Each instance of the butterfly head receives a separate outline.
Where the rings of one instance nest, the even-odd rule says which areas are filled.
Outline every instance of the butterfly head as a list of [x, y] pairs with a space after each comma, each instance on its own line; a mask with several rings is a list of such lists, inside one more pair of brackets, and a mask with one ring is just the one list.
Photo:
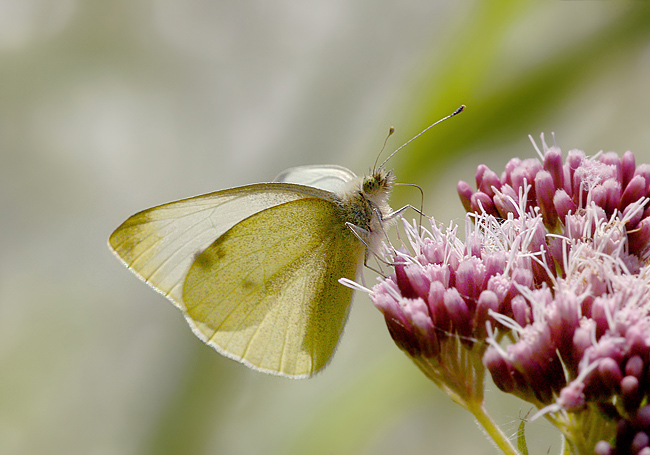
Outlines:
[[388, 200], [394, 184], [395, 178], [392, 172], [385, 170], [382, 166], [374, 169], [367, 175], [363, 177], [360, 190], [360, 196], [369, 204], [370, 214], [371, 218], [373, 210], [379, 210], [380, 213], [385, 216], [391, 213], [392, 211], [388, 204]]
[[387, 171], [382, 167], [374, 169], [369, 175], [367, 175], [363, 178], [362, 187], [363, 193], [371, 200], [376, 199], [385, 200], [392, 189], [395, 179], [391, 171]]

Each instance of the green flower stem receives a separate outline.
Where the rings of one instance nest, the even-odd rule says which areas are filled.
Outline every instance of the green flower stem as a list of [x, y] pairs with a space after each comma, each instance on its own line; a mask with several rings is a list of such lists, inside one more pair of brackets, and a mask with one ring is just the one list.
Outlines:
[[437, 357], [409, 356], [425, 375], [448, 395], [455, 402], [473, 414], [475, 418], [498, 447], [507, 455], [521, 455], [509, 439], [487, 413], [483, 405], [485, 368], [482, 359], [485, 349], [485, 345], [476, 344], [471, 348], [467, 348], [457, 337], [448, 339], [440, 345], [440, 351]]
[[503, 433], [499, 427], [491, 418], [481, 403], [475, 402], [466, 403], [466, 407], [474, 416], [478, 422], [485, 430], [499, 448], [507, 455], [520, 455], [507, 436]]

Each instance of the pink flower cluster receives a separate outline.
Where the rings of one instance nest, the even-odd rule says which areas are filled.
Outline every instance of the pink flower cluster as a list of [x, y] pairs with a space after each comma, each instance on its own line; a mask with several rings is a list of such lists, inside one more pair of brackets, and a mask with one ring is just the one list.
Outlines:
[[[628, 453], [650, 454], [650, 267], [646, 265], [650, 258], [650, 165], [636, 165], [633, 153], [605, 153], [589, 159], [582, 151], [571, 150], [564, 164], [558, 147], [545, 148], [542, 160], [510, 160], [500, 177], [486, 166], [478, 166], [475, 190], [461, 181], [457, 190], [470, 218], [464, 243], [458, 239], [453, 225], [443, 231], [433, 222], [431, 232], [408, 225], [409, 247], [392, 253], [396, 272], [372, 288], [371, 299], [383, 313], [393, 339], [422, 369], [425, 362], [429, 370], [449, 370], [449, 363], [463, 348], [479, 358], [501, 391], [514, 394], [536, 405], [552, 423], [569, 422], [600, 426], [602, 434], [577, 431], [573, 434], [562, 431], [577, 452], [604, 455]], [[453, 343], [454, 355], [448, 356]]]
[[485, 165], [479, 165], [476, 174], [476, 192], [464, 181], [459, 182], [457, 190], [466, 211], [478, 213], [484, 212], [504, 219], [511, 213], [519, 217], [518, 208], [521, 190], [528, 188], [525, 204], [527, 213], [541, 213], [545, 225], [550, 233], [562, 233], [570, 237], [581, 232], [580, 226], [575, 226], [572, 219], [588, 208], [593, 208], [597, 219], [608, 219], [615, 216], [625, 220], [629, 252], [644, 260], [650, 256], [650, 206], [639, 207], [639, 202], [650, 196], [650, 164], [635, 165], [635, 156], [629, 151], [620, 157], [614, 152], [604, 153], [589, 159], [581, 150], [571, 150], [563, 164], [561, 151], [555, 146], [545, 150], [542, 160], [513, 158], [507, 164], [500, 178]]
[[416, 227], [405, 224], [412, 252], [406, 253], [398, 252], [394, 275], [382, 281], [374, 287], [372, 297], [375, 304], [384, 314], [390, 332], [398, 345], [413, 356], [436, 356], [441, 352], [440, 343], [449, 338], [459, 337], [462, 343], [472, 346], [477, 339], [483, 339], [487, 336], [486, 325], [490, 311], [526, 318], [521, 312], [521, 299], [516, 299], [521, 286], [532, 288], [534, 280], [530, 265], [531, 259], [524, 256], [511, 260], [504, 248], [498, 249], [486, 245], [487, 240], [479, 232], [469, 233], [469, 241], [465, 244], [456, 237], [456, 227], [451, 227], [444, 232], [434, 224], [431, 231], [419, 236]]

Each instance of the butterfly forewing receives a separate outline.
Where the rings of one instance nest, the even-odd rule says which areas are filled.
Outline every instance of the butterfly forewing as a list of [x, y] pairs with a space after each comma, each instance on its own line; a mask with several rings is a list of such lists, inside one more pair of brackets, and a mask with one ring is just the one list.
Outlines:
[[182, 286], [186, 275], [195, 258], [221, 235], [237, 223], [253, 214], [270, 207], [290, 201], [325, 193], [316, 189], [289, 184], [276, 183], [272, 184], [258, 184], [235, 188], [173, 202], [143, 211], [131, 217], [115, 230], [109, 239], [109, 245], [119, 258], [137, 275], [176, 304], [179, 308], [184, 309], [182, 298]]
[[188, 321], [199, 336], [222, 353], [260, 370], [292, 376], [308, 376], [326, 365], [334, 351], [347, 316], [352, 292], [338, 283], [338, 279], [344, 277], [353, 279], [364, 254], [364, 246], [345, 225], [344, 215], [331, 198], [308, 198], [289, 202], [261, 211], [238, 223], [197, 256], [185, 279], [182, 296], [186, 309]]

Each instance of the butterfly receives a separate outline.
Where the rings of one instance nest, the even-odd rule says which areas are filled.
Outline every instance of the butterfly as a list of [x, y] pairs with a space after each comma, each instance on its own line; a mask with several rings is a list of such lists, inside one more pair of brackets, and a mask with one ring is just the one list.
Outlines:
[[[353, 280], [370, 252], [376, 252], [386, 228], [407, 206], [394, 212], [387, 203], [394, 184], [393, 174], [382, 166], [387, 160], [365, 176], [358, 176], [346, 168], [332, 165], [294, 167], [283, 172], [272, 182], [241, 186], [173, 202], [148, 209], [131, 216], [114, 231], [109, 239], [109, 246], [131, 271], [174, 303], [182, 312], [196, 336], [223, 355], [262, 372], [297, 378], [309, 377], [327, 365], [336, 348], [348, 315], [353, 290], [339, 283], [339, 279]], [[460, 112], [464, 106], [446, 118]]]
[[384, 232], [383, 223], [395, 217], [387, 202], [394, 182], [393, 174], [380, 167], [367, 176], [359, 177], [349, 170], [338, 166], [303, 166], [286, 170], [270, 183], [261, 183], [223, 190], [162, 205], [137, 213], [120, 225], [109, 238], [109, 246], [131, 271], [174, 303], [183, 313], [192, 330], [199, 338], [222, 354], [259, 371], [293, 377], [308, 377], [323, 368], [334, 353], [349, 312], [352, 290], [338, 283], [339, 278], [354, 279], [369, 249], [376, 248]]

